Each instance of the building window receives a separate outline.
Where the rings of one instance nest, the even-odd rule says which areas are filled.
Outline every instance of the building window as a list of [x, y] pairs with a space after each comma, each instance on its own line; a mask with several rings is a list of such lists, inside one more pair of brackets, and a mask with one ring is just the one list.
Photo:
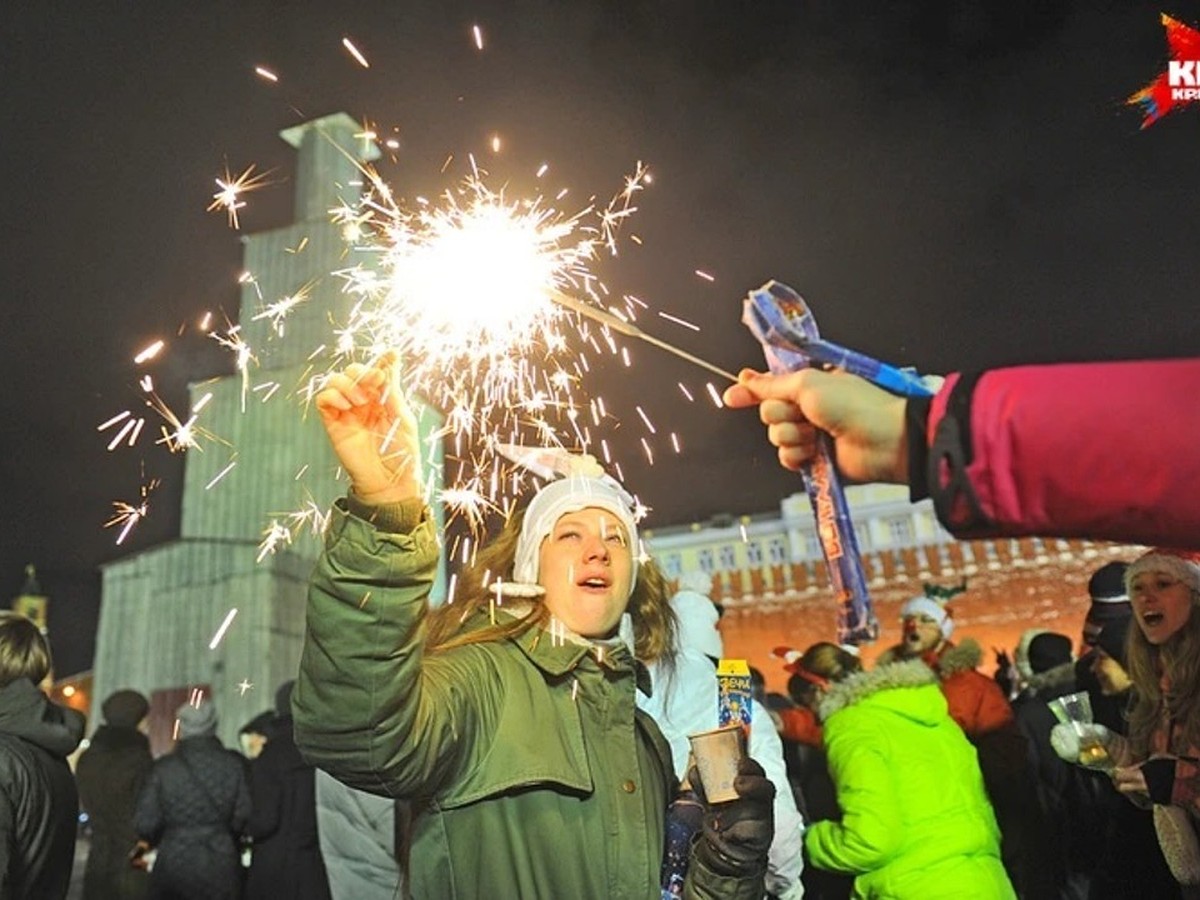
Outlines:
[[912, 521], [909, 517], [898, 517], [886, 520], [886, 525], [889, 543], [893, 546], [911, 546], [914, 542], [914, 533]]
[[763, 560], [763, 553], [761, 544], [757, 542], [750, 542], [746, 544], [746, 551], [749, 564], [752, 567], [761, 567]]
[[738, 568], [735, 549], [732, 545], [722, 545], [719, 549], [720, 564], [723, 571], [733, 571]]
[[676, 579], [682, 574], [682, 563], [681, 554], [676, 553], [672, 553], [665, 556], [662, 561], [663, 574], [669, 579]]
[[698, 560], [701, 571], [711, 576], [714, 572], [715, 568], [714, 557], [711, 548], [702, 548], [698, 554]]
[[815, 560], [823, 558], [823, 552], [818, 535], [814, 533], [806, 535], [805, 541], [806, 553], [806, 559]]
[[788, 557], [786, 541], [781, 537], [774, 537], [770, 539], [768, 546], [768, 554], [769, 560], [772, 565], [780, 565], [785, 563]]
[[865, 527], [856, 523], [853, 527], [856, 545], [860, 551], [869, 551], [871, 548], [871, 543], [869, 530]]

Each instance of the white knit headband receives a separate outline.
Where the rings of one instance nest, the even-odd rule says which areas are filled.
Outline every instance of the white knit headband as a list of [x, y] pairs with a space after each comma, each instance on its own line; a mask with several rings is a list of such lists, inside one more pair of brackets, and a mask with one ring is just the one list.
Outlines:
[[634, 514], [635, 500], [615, 479], [608, 476], [572, 475], [566, 478], [549, 483], [536, 494], [527, 508], [517, 543], [513, 574], [514, 582], [537, 585], [539, 573], [539, 552], [542, 542], [552, 531], [556, 522], [565, 514], [589, 508], [599, 508], [611, 513], [625, 529], [631, 550], [632, 564], [630, 587], [630, 595], [637, 580], [638, 534]]

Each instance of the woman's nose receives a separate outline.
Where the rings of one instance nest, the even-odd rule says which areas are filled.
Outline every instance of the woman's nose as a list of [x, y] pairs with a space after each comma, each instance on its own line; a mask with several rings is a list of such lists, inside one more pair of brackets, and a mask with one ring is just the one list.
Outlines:
[[609, 551], [608, 544], [602, 539], [598, 537], [592, 537], [586, 543], [584, 553], [585, 560], [589, 561], [595, 559], [607, 560], [609, 557]]

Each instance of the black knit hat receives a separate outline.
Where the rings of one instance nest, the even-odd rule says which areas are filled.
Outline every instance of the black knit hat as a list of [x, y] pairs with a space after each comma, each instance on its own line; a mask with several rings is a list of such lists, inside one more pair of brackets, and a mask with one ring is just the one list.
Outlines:
[[110, 694], [102, 704], [102, 712], [106, 724], [117, 727], [136, 727], [149, 711], [149, 704], [145, 696], [139, 692], [131, 689], [123, 689]]
[[1086, 644], [1094, 645], [1098, 635], [1103, 627], [1110, 622], [1129, 619], [1132, 615], [1132, 608], [1125, 588], [1124, 577], [1129, 564], [1119, 561], [1114, 561], [1103, 566], [1094, 573], [1089, 581], [1088, 589], [1092, 602], [1083, 625], [1083, 639]]
[[1072, 642], [1066, 635], [1050, 632], [1045, 632], [1035, 636], [1029, 643], [1028, 652], [1028, 660], [1031, 670], [1036, 674], [1044, 672], [1055, 667], [1072, 661]]

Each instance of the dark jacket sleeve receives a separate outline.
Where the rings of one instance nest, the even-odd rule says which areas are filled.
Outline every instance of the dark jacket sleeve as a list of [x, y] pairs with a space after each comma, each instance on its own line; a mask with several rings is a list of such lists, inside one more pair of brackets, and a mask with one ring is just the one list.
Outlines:
[[159, 771], [156, 766], [150, 773], [139, 793], [134, 816], [134, 829], [139, 838], [153, 845], [161, 838], [165, 825], [165, 816], [161, 801], [161, 793], [159, 789]]
[[236, 835], [243, 834], [252, 811], [252, 800], [248, 780], [246, 776], [244, 767], [239, 763], [238, 783], [230, 826], [230, 830]]
[[249, 778], [251, 802], [251, 813], [246, 825], [246, 834], [258, 842], [271, 836], [279, 829], [283, 803], [283, 790], [279, 770], [269, 764], [270, 760], [262, 757], [269, 752], [264, 749], [263, 754], [253, 761], [249, 769]]
[[928, 489], [941, 522], [958, 538], [1036, 534], [1172, 546], [1193, 546], [1200, 534], [1200, 467], [1195, 464], [1200, 432], [1197, 398], [1200, 394], [1200, 359], [1025, 366], [950, 376], [930, 406], [926, 427]]
[[13, 889], [9, 875], [12, 859], [11, 852], [18, 836], [17, 831], [16, 813], [17, 799], [14, 795], [15, 785], [12, 780], [7, 778], [0, 781], [0, 897], [9, 897]]

